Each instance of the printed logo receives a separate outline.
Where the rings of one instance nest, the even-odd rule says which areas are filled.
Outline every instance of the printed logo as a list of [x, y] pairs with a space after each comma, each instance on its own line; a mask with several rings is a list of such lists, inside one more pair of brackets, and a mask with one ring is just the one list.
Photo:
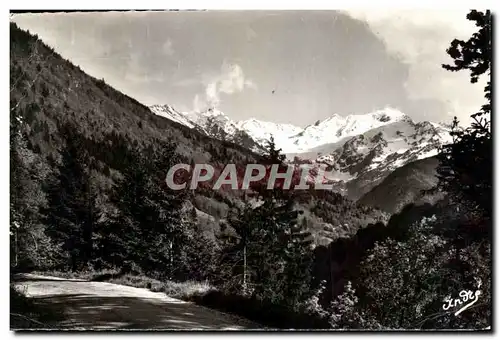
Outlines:
[[173, 190], [181, 190], [188, 187], [192, 190], [201, 187], [219, 190], [223, 187], [235, 190], [245, 190], [259, 186], [269, 190], [280, 188], [284, 190], [307, 190], [313, 188], [316, 190], [332, 190], [335, 179], [335, 171], [324, 164], [315, 165], [311, 164], [290, 165], [276, 164], [249, 164], [245, 165], [227, 164], [223, 166], [218, 166], [207, 164], [194, 164], [194, 167], [187, 164], [176, 164], [168, 170], [165, 181], [168, 187]]

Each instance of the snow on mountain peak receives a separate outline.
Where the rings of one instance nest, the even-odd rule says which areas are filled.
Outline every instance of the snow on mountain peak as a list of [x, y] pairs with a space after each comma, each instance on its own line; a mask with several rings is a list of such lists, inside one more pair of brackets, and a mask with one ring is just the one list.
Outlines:
[[394, 108], [389, 107], [383, 108], [385, 109], [375, 111], [363, 116], [371, 116], [375, 119], [381, 122], [386, 122], [390, 121], [393, 122], [403, 120], [408, 120], [409, 118], [408, 116], [399, 110]]
[[335, 143], [347, 137], [358, 135], [375, 128], [385, 125], [400, 121], [411, 121], [410, 117], [398, 110], [391, 108], [387, 108], [366, 114], [353, 114], [346, 116], [342, 116], [335, 114], [319, 123], [308, 126], [296, 135], [290, 137], [288, 145], [279, 145], [285, 152], [292, 153], [305, 152], [313, 148], [324, 144]]
[[196, 123], [189, 119], [188, 114], [183, 112], [178, 112], [171, 106], [167, 104], [165, 105], [154, 105], [149, 108], [154, 114], [159, 115], [191, 128], [195, 128]]
[[223, 112], [216, 108], [210, 108], [203, 112], [201, 112], [201, 115], [210, 117], [212, 116], [214, 117], [219, 116], [223, 116], [228, 119]]
[[282, 149], [284, 153], [292, 154], [305, 153], [324, 145], [334, 144], [365, 133], [368, 131], [397, 123], [403, 123], [413, 125], [421, 131], [426, 131], [430, 129], [435, 129], [439, 132], [436, 138], [444, 139], [448, 130], [440, 125], [425, 122], [416, 124], [407, 115], [396, 109], [388, 107], [365, 114], [352, 114], [345, 116], [335, 114], [323, 120], [303, 128], [288, 124], [283, 124], [263, 121], [253, 118], [241, 121], [233, 121], [221, 111], [216, 108], [211, 108], [201, 112], [179, 112], [169, 105], [155, 105], [150, 108], [155, 113], [185, 125], [202, 131], [207, 134], [217, 138], [233, 137], [238, 131], [246, 133], [256, 143], [265, 148], [268, 140], [273, 136], [277, 147]]
[[240, 121], [236, 123], [237, 128], [244, 131], [258, 143], [265, 146], [272, 136], [274, 139], [277, 146], [282, 147], [288, 143], [289, 136], [294, 135], [302, 131], [302, 128], [289, 124], [282, 124], [262, 121], [252, 118], [244, 121]]

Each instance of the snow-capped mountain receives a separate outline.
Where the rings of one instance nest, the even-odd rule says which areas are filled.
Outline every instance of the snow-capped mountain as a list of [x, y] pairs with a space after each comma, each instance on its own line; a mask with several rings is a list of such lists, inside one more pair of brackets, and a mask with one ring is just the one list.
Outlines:
[[[210, 136], [220, 139], [227, 139], [231, 141], [238, 140], [244, 137], [251, 139], [256, 145], [250, 149], [256, 152], [263, 153], [268, 142], [273, 135], [277, 146], [282, 148], [293, 141], [290, 137], [298, 134], [305, 129], [289, 124], [283, 124], [261, 121], [253, 118], [241, 121], [233, 121], [221, 111], [215, 108], [210, 108], [204, 111], [198, 112], [182, 112], [176, 111], [171, 105], [155, 105], [150, 107], [151, 111], [155, 114], [159, 115], [186, 126], [201, 131]], [[282, 150], [286, 152], [289, 147]]]
[[289, 124], [281, 124], [261, 121], [253, 118], [251, 119], [237, 122], [236, 127], [240, 130], [245, 131], [255, 141], [261, 145], [265, 146], [268, 140], [273, 136], [277, 146], [283, 148], [283, 152], [287, 152], [285, 147], [290, 143], [290, 136], [295, 136], [305, 129]]
[[232, 141], [260, 153], [265, 152], [267, 141], [273, 136], [277, 147], [287, 154], [289, 160], [304, 161], [327, 164], [330, 171], [329, 180], [335, 184], [336, 189], [354, 199], [358, 198], [379, 183], [392, 171], [414, 161], [436, 155], [441, 145], [451, 142], [449, 127], [431, 122], [423, 122], [415, 123], [411, 118], [400, 111], [392, 108], [387, 108], [366, 114], [342, 116], [336, 114], [324, 120], [303, 128], [288, 124], [280, 124], [252, 119], [235, 122], [222, 112], [214, 108], [201, 112], [179, 112], [168, 106], [151, 106], [152, 112], [165, 117], [216, 138]]
[[[437, 124], [426, 122], [415, 123], [410, 119], [403, 119], [396, 122], [375, 128], [337, 143], [322, 146], [305, 154], [306, 158], [313, 159], [317, 162], [327, 164], [333, 168], [339, 176], [339, 189], [344, 189], [350, 198], [356, 199], [379, 183], [394, 170], [417, 160], [435, 156], [442, 145], [451, 142], [449, 130]], [[342, 184], [340, 178], [347, 178]], [[298, 154], [299, 159], [302, 154]]]
[[176, 111], [171, 105], [155, 105], [150, 107], [151, 111], [156, 114], [167, 118], [191, 128], [197, 128], [210, 135], [212, 127], [216, 126], [224, 131], [228, 134], [231, 135], [235, 133], [237, 129], [233, 121], [218, 109], [212, 108], [202, 112], [182, 112]]
[[248, 120], [238, 121], [233, 121], [221, 111], [215, 108], [210, 108], [204, 111], [198, 112], [180, 112], [168, 105], [155, 105], [150, 107], [151, 111], [155, 114], [162, 116], [191, 128], [201, 131], [213, 137], [220, 138], [224, 137], [230, 140], [236, 135], [241, 134], [245, 134], [260, 146], [265, 147], [269, 139], [273, 136], [277, 146], [282, 148], [285, 153], [289, 148], [283, 148], [292, 142], [291, 136], [297, 135], [305, 129], [289, 124], [283, 124], [261, 121], [253, 118]]
[[372, 129], [349, 139], [344, 143], [334, 143], [329, 153], [323, 154], [329, 147], [325, 145], [317, 149], [323, 150], [318, 153], [317, 161], [341, 167], [350, 163], [345, 161], [346, 158], [364, 158], [370, 155], [370, 169], [374, 169], [386, 164], [392, 160], [395, 168], [401, 166], [403, 161], [400, 157], [395, 157], [395, 155], [402, 155], [407, 158], [422, 159], [436, 155], [438, 147], [443, 143], [451, 141], [449, 136], [449, 132], [445, 128], [433, 123], [425, 122], [415, 123], [411, 120], [405, 120]]
[[283, 152], [291, 154], [308, 152], [317, 147], [327, 144], [336, 143], [350, 137], [358, 135], [375, 128], [401, 121], [412, 121], [408, 116], [397, 110], [389, 108], [366, 114], [349, 115], [344, 117], [336, 114], [324, 120], [303, 128], [292, 125], [261, 121], [253, 118], [241, 121], [234, 121], [218, 109], [213, 108], [200, 112], [180, 112], [168, 105], [156, 105], [149, 108], [152, 112], [192, 128], [200, 130], [209, 135], [219, 138], [221, 134], [229, 138], [238, 132], [244, 132], [258, 144], [265, 147], [268, 140], [273, 136], [276, 144]]
[[348, 137], [358, 135], [375, 128], [401, 121], [408, 121], [412, 120], [408, 116], [397, 110], [389, 108], [365, 114], [350, 115], [343, 117], [336, 114], [328, 118], [321, 122], [319, 120], [316, 124], [308, 126], [295, 136], [290, 136], [288, 145], [279, 145], [286, 153], [297, 153], [306, 152], [314, 148], [325, 144], [338, 142]]
[[[265, 145], [265, 140], [262, 138], [262, 144], [254, 140], [246, 131], [239, 126], [242, 122], [237, 123], [233, 121], [221, 111], [215, 108], [210, 108], [201, 112], [180, 112], [168, 105], [154, 105], [149, 108], [153, 113], [164, 117], [193, 129], [197, 130], [217, 139], [231, 141], [259, 153], [265, 152], [265, 148], [261, 145]], [[249, 131], [254, 131], [251, 126], [249, 124]]]
[[174, 108], [167, 104], [168, 105], [154, 105], [149, 108], [153, 113], [157, 115], [162, 116], [176, 122], [184, 125], [190, 128], [195, 128], [196, 123], [190, 120], [187, 113], [178, 112]]

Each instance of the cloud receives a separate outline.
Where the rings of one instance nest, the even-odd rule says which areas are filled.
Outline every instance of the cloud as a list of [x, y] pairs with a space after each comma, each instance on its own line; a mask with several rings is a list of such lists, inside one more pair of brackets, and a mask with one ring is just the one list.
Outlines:
[[470, 114], [476, 112], [484, 102], [482, 84], [470, 84], [468, 73], [464, 71], [458, 72], [445, 71], [440, 65], [453, 62], [446, 52], [446, 50], [454, 38], [467, 40], [476, 29], [471, 21], [466, 19], [467, 11], [409, 10], [392, 11], [388, 10], [373, 10], [367, 11], [353, 10], [345, 12], [351, 17], [366, 22], [370, 29], [384, 44], [389, 53], [408, 65], [409, 71], [405, 86], [406, 93], [410, 99], [438, 100], [444, 104], [449, 116], [457, 116], [464, 122], [469, 120]]
[[198, 95], [195, 96], [193, 104], [196, 110], [198, 110], [205, 106], [214, 107], [219, 107], [221, 100], [221, 94], [228, 94], [228, 95], [241, 92], [247, 89], [256, 89], [257, 87], [255, 83], [246, 77], [241, 67], [237, 64], [232, 64], [224, 63], [221, 68], [220, 74], [209, 78], [207, 82], [205, 82], [205, 87], [204, 100]]

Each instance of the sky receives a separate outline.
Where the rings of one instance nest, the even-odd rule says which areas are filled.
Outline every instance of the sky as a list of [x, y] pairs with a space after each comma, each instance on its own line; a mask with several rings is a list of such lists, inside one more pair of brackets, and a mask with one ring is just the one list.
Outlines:
[[103, 79], [112, 86], [147, 105], [168, 104], [180, 111], [203, 110], [214, 106], [234, 120], [257, 119], [279, 123], [288, 123], [303, 127], [334, 115], [362, 114], [386, 107], [398, 108], [416, 121], [451, 122], [454, 115], [464, 122], [484, 104], [482, 84], [470, 84], [467, 72], [452, 72], [442, 69], [441, 63], [452, 63], [445, 51], [454, 38], [467, 39], [476, 30], [463, 11], [416, 10], [326, 11], [222, 11], [69, 13], [19, 14], [10, 18], [22, 28], [37, 34], [44, 42], [92, 76]]

